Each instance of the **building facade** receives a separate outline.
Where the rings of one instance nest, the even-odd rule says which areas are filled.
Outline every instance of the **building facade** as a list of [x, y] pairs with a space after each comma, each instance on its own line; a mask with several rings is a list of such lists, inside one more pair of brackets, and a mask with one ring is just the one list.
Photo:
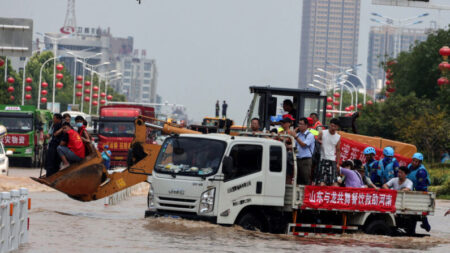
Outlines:
[[155, 60], [145, 58], [145, 53], [141, 53], [141, 56], [135, 54], [132, 56], [126, 56], [121, 58], [118, 68], [122, 74], [122, 79], [120, 87], [115, 87], [116, 91], [127, 96], [127, 101], [139, 103], [157, 103], [157, 98], [156, 90], [157, 88], [157, 74], [158, 76]]
[[335, 66], [351, 67], [357, 63], [358, 42], [359, 36], [360, 8], [360, 0], [309, 0], [303, 2], [300, 60], [299, 81], [299, 88], [307, 88], [309, 83], [313, 81], [313, 76], [318, 68], [333, 72], [337, 72], [339, 68]]
[[403, 28], [401, 29], [388, 26], [375, 26], [370, 28], [367, 67], [367, 72], [371, 74], [377, 83], [377, 87], [373, 87], [373, 82], [370, 76], [367, 77], [367, 84], [369, 85], [368, 89], [372, 90], [374, 89], [379, 92], [384, 86], [385, 78], [385, 72], [380, 63], [387, 61], [386, 60], [393, 57], [402, 51], [409, 51], [411, 46], [413, 46], [416, 41], [425, 41], [427, 38], [427, 29], [408, 28], [410, 29]]

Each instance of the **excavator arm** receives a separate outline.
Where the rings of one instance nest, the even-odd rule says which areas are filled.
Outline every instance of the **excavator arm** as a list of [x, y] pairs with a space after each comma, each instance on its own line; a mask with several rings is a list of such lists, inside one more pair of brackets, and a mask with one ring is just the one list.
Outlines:
[[[149, 127], [160, 130], [166, 134], [181, 134], [185, 133], [200, 134], [199, 132], [183, 128], [172, 126], [166, 123], [163, 127], [145, 122], [140, 116], [135, 121], [135, 133], [128, 156], [128, 167], [122, 171], [108, 171], [104, 165], [100, 152], [94, 148], [92, 144], [86, 145], [87, 154], [86, 158], [80, 162], [72, 164], [68, 168], [61, 170], [54, 174], [48, 177], [45, 176], [37, 178], [32, 177], [32, 179], [66, 194], [70, 197], [77, 200], [85, 202], [100, 199], [137, 184], [146, 181], [147, 175], [151, 174], [160, 149], [160, 145], [146, 143], [147, 133], [146, 128]], [[131, 171], [137, 171], [140, 173], [134, 173]]]

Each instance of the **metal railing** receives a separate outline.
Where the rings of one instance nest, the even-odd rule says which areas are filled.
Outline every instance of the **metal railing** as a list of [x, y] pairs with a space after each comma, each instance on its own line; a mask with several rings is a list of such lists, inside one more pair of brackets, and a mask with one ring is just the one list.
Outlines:
[[28, 189], [24, 188], [20, 188], [19, 190], [13, 190], [9, 192], [1, 192], [0, 195], [0, 253], [6, 253], [12, 251], [17, 250], [21, 244], [29, 242], [28, 241], [29, 221], [28, 212], [31, 206], [31, 200], [28, 196]]

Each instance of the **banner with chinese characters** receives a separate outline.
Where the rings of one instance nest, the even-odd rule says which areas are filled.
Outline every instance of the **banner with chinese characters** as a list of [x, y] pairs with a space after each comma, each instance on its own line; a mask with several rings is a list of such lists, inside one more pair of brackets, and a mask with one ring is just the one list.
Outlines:
[[[363, 153], [364, 149], [369, 146], [367, 145], [362, 143], [356, 142], [346, 138], [341, 138], [341, 143], [340, 147], [341, 155], [341, 162], [348, 160], [358, 159], [365, 163], [365, 157]], [[411, 164], [412, 159], [396, 154], [394, 156], [398, 162], [400, 166], [407, 166], [410, 162]], [[375, 148], [376, 152], [376, 156], [375, 159], [378, 160], [382, 159], [383, 155], [382, 157], [383, 150], [378, 148]]]
[[395, 203], [397, 195], [397, 191], [393, 190], [383, 189], [378, 190], [371, 188], [361, 188], [339, 187], [315, 186], [305, 186], [304, 196], [302, 208], [324, 209], [331, 210], [329, 209], [347, 210], [368, 211], [391, 212], [396, 212]]
[[3, 144], [6, 146], [29, 146], [29, 135], [25, 134], [7, 134], [3, 139]]

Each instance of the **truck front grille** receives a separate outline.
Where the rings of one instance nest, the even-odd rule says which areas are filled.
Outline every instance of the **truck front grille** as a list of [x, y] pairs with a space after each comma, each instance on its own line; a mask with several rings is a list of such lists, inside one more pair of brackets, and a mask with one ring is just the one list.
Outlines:
[[157, 201], [160, 207], [164, 208], [177, 209], [183, 209], [187, 211], [192, 211], [195, 209], [196, 205], [196, 200], [194, 199], [187, 199], [177, 198], [167, 197], [163, 197], [159, 196]]

